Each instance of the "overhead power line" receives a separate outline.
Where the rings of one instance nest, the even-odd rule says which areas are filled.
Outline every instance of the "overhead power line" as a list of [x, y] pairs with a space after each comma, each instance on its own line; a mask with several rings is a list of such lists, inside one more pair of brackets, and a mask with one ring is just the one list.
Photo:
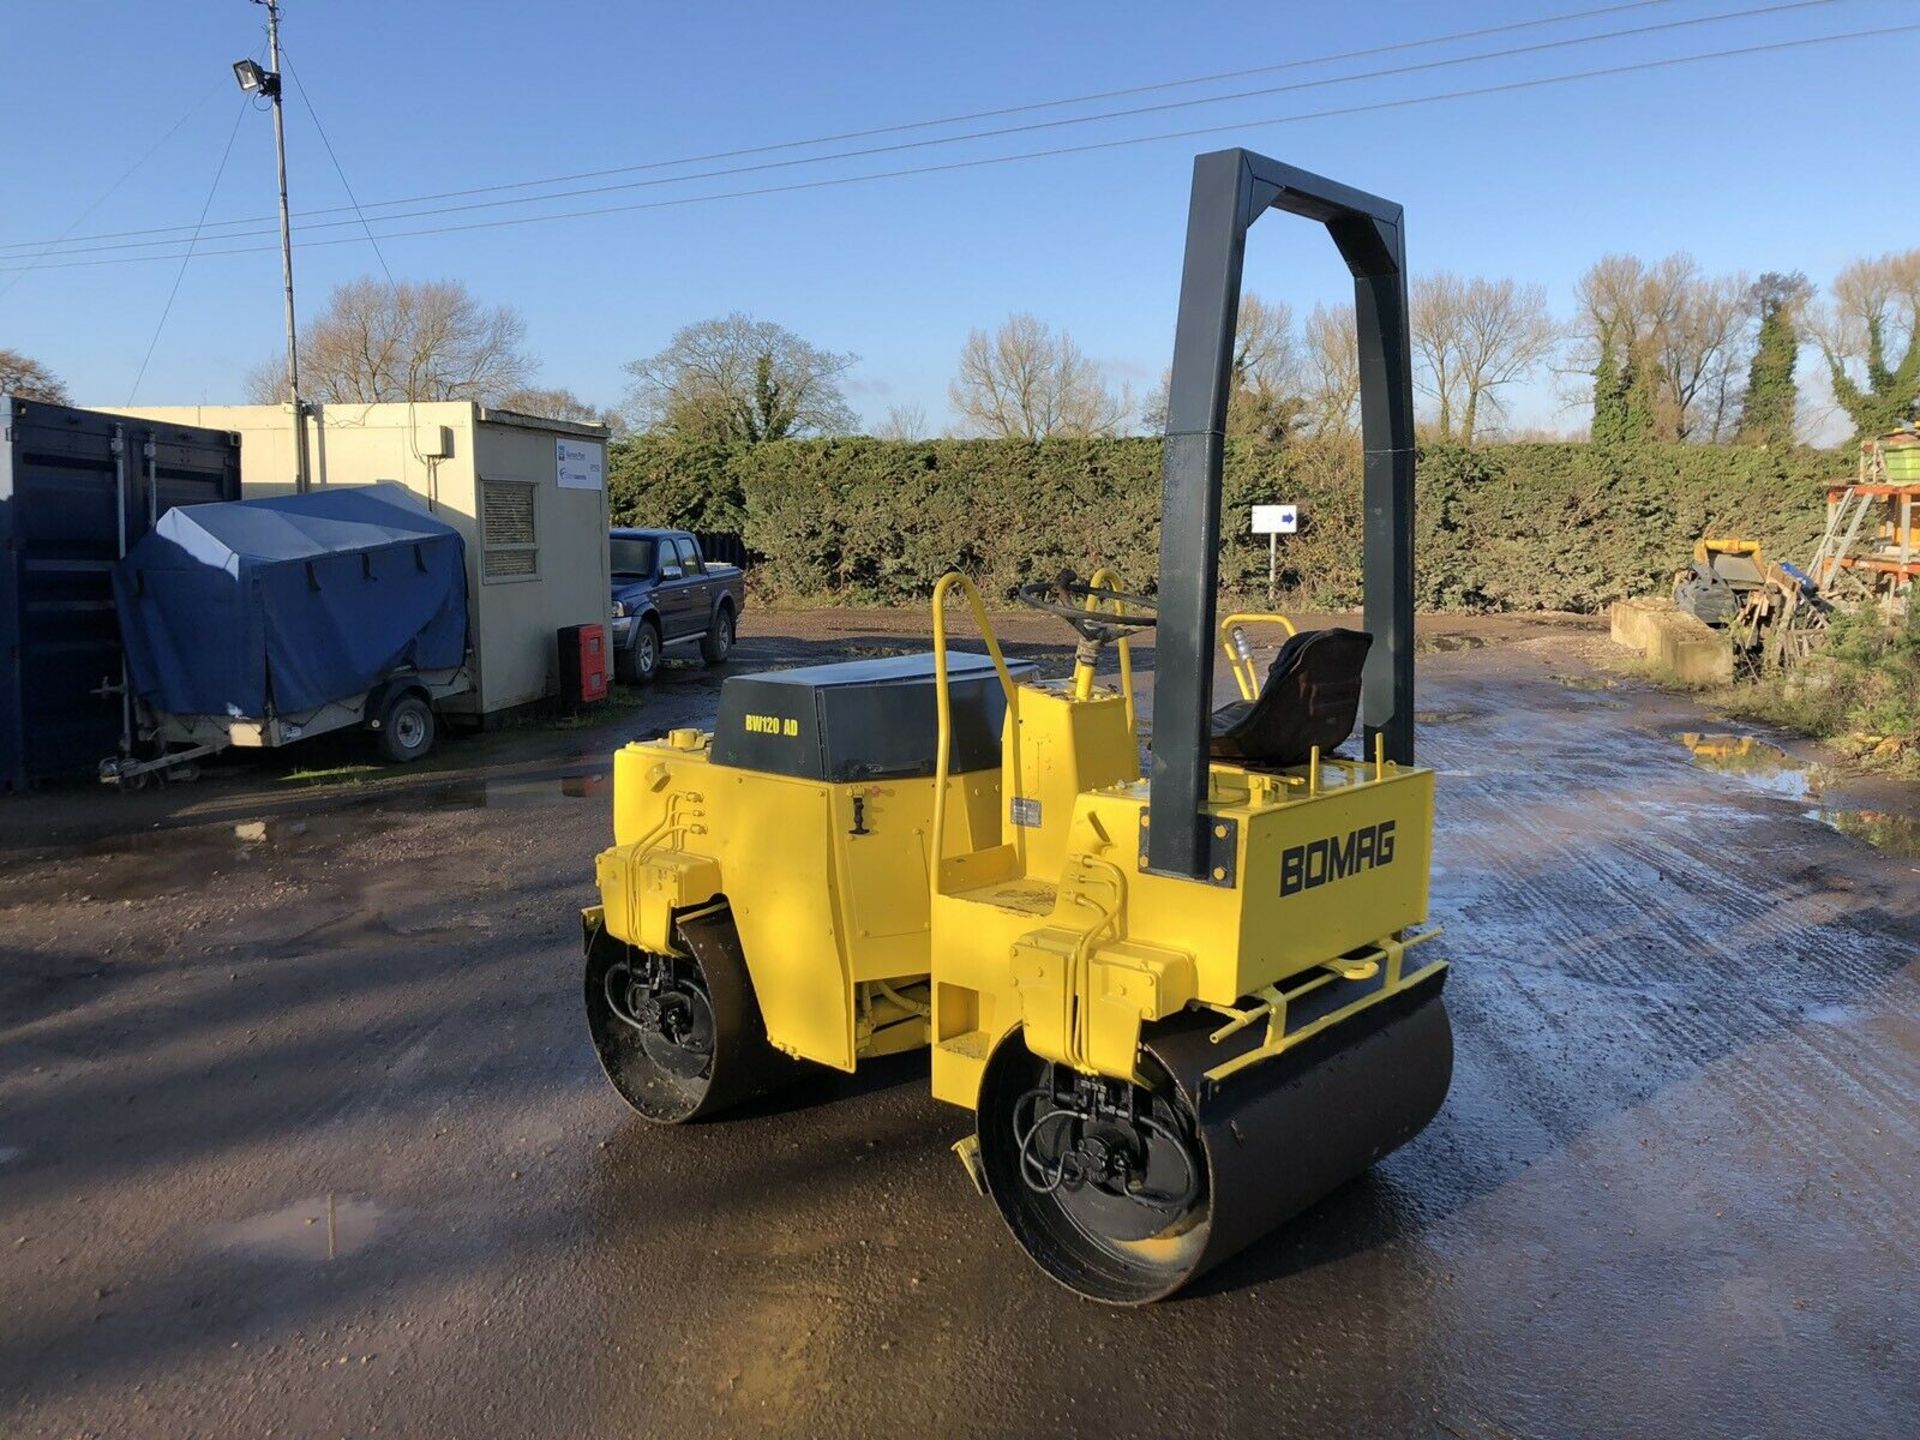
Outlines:
[[[171, 311], [198, 237], [197, 232], [180, 259], [180, 264], [148, 345], [129, 392], [127, 404], [133, 403]], [[242, 122], [249, 108], [249, 101], [243, 98], [237, 111], [235, 121], [223, 150], [201, 211], [203, 221], [217, 193]]]
[[966, 123], [1232, 80], [1432, 47], [1669, 4], [1674, 0], [1630, 0], [1622, 3], [1412, 40], [1173, 80], [838, 133], [520, 181], [506, 182], [375, 202], [382, 207], [548, 185], [724, 160]]
[[[1920, 23], [1816, 36], [1630, 63], [1568, 73], [1261, 119], [1238, 120], [1187, 129], [1024, 152], [722, 192], [530, 216], [383, 232], [382, 240], [484, 230], [784, 194], [1080, 154], [1462, 100], [1713, 61], [1920, 32]], [[74, 268], [135, 263], [178, 256], [121, 256], [100, 260], [67, 261], [43, 268]], [[199, 252], [202, 257], [258, 253], [272, 247], [249, 246]], [[360, 236], [300, 242], [302, 249], [360, 243]]]
[[345, 193], [388, 282], [390, 291], [397, 293], [397, 284], [381, 250], [377, 238], [368, 223], [350, 183], [308, 93], [282, 46], [282, 64], [292, 79]]
[[[367, 202], [366, 208], [376, 209], [518, 189], [524, 189], [756, 155], [941, 127], [1094, 102], [1414, 50], [1671, 4], [1674, 0], [1631, 0], [1620, 3], [1482, 28], [1174, 80], [805, 138], [524, 180], [497, 183]], [[113, 239], [150, 235], [177, 235], [188, 227], [177, 225], [73, 236], [74, 241]], [[328, 207], [296, 212], [298, 220], [362, 210], [358, 206]], [[276, 218], [270, 215], [211, 222], [215, 228], [268, 222]], [[0, 242], [0, 251], [32, 247], [49, 241]]]
[[[0, 249], [15, 249], [43, 247], [32, 263], [21, 268], [5, 286], [0, 286], [0, 298], [4, 297], [23, 276], [37, 267], [38, 261], [71, 238], [76, 240], [89, 237], [73, 237], [72, 232], [113, 195], [159, 151], [223, 86], [221, 81], [209, 88], [129, 167], [80, 211], [61, 234], [46, 242], [15, 242]], [[3, 258], [18, 259], [26, 257], [10, 256]], [[177, 231], [185, 227], [171, 227]]]
[[[1783, 0], [1776, 4], [1549, 41], [1462, 56], [1215, 95], [937, 137], [838, 151], [823, 155], [767, 160], [758, 163], [544, 194], [433, 207], [373, 217], [383, 223], [622, 192], [877, 156], [1078, 126], [1381, 79], [1682, 29], [1829, 6], [1849, 0]], [[72, 247], [62, 255], [89, 254], [176, 245], [178, 240], [152, 240]], [[326, 221], [302, 226], [305, 233], [367, 224], [356, 206], [357, 220]], [[232, 232], [215, 238], [223, 240], [252, 239], [270, 232]]]

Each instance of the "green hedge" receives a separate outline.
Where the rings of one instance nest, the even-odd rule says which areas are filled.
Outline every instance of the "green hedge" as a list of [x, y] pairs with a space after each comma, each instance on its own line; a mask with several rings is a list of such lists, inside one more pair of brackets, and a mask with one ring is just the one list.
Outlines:
[[[957, 567], [998, 598], [1032, 576], [1111, 563], [1136, 586], [1148, 583], [1157, 563], [1161, 446], [1157, 438], [1047, 442], [822, 440], [714, 448], [642, 437], [616, 445], [609, 473], [615, 521], [740, 531], [765, 560], [755, 579], [769, 594], [794, 600], [890, 603], [923, 599], [944, 571]], [[1576, 443], [1425, 447], [1418, 464], [1417, 536], [1418, 602], [1427, 609], [1595, 611], [1621, 595], [1664, 589], [1705, 530], [1759, 537], [1774, 553], [1805, 561], [1824, 522], [1821, 483], [1847, 466], [1835, 456], [1812, 451], [1672, 445], [1622, 452]], [[1282, 581], [1295, 605], [1342, 608], [1359, 600], [1361, 552], [1360, 455], [1354, 445], [1233, 442], [1227, 453], [1222, 576], [1228, 591], [1249, 596], [1265, 589], [1266, 547], [1246, 533], [1246, 509], [1256, 501], [1295, 500], [1302, 506], [1302, 532], [1282, 541]]]

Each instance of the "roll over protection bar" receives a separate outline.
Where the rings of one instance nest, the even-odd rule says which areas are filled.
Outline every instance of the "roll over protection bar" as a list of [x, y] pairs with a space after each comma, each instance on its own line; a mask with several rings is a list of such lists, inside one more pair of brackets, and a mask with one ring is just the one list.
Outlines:
[[1201, 154], [1195, 161], [1169, 396], [1165, 443], [1148, 863], [1152, 871], [1200, 879], [1208, 875], [1207, 790], [1224, 437], [1247, 229], [1271, 208], [1323, 222], [1354, 277], [1364, 452], [1364, 626], [1375, 638], [1364, 672], [1362, 708], [1367, 754], [1383, 736], [1386, 758], [1405, 765], [1414, 760], [1413, 525], [1414, 428], [1402, 207], [1241, 148]]

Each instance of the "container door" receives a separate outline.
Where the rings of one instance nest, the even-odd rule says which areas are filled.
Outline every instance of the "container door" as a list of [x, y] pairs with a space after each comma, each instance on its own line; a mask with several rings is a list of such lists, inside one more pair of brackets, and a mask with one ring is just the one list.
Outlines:
[[[86, 774], [119, 748], [122, 700], [109, 692], [121, 679], [121, 651], [112, 585], [123, 513], [129, 547], [150, 528], [150, 520], [173, 505], [239, 498], [238, 453], [225, 433], [182, 429], [155, 430], [99, 413], [18, 401], [7, 446], [4, 541], [11, 551], [12, 599], [0, 617], [0, 662], [12, 670], [3, 689], [19, 696], [17, 741], [0, 760], [0, 787], [18, 787], [48, 777]], [[122, 426], [125, 470], [124, 500], [112, 450], [114, 426]]]

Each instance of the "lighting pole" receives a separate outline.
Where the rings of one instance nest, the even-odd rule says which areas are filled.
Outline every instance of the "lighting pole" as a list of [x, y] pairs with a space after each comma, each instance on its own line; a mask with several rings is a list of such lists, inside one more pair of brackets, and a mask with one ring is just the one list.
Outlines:
[[237, 81], [244, 92], [265, 95], [272, 105], [276, 155], [280, 236], [283, 262], [284, 313], [287, 351], [287, 385], [294, 418], [295, 483], [298, 494], [309, 490], [306, 411], [300, 392], [283, 110], [279, 37], [279, 0], [253, 0], [267, 9], [270, 70], [264, 70], [252, 59], [235, 62], [233, 68]]

